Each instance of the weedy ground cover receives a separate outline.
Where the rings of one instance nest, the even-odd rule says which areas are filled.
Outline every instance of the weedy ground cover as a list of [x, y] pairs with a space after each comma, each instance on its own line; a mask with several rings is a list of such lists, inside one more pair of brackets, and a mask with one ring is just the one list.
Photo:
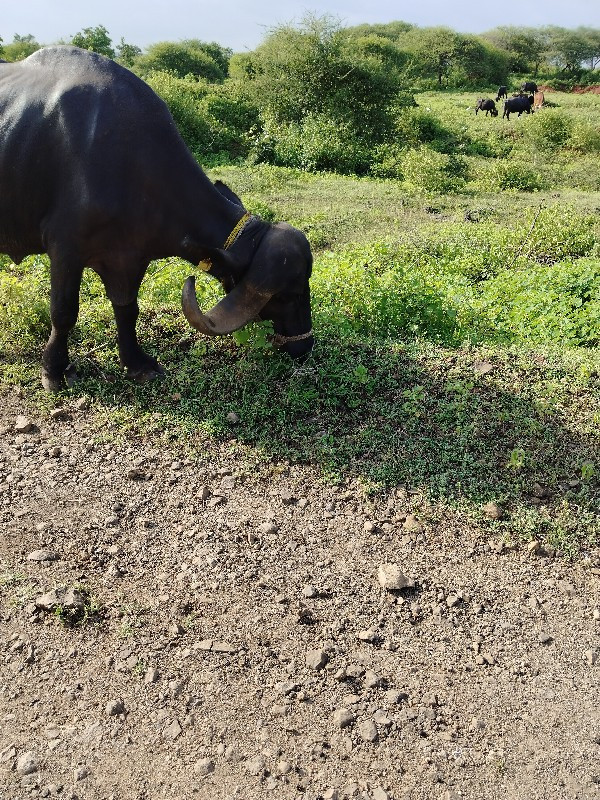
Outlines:
[[[438, 137], [421, 146], [447, 148], [448, 140], [469, 166], [456, 187], [417, 186], [416, 178], [355, 178], [256, 165], [214, 168], [210, 176], [227, 181], [251, 210], [267, 219], [286, 219], [306, 231], [316, 254], [312, 288], [317, 347], [309, 360], [300, 366], [270, 349], [264, 326], [256, 325], [233, 337], [210, 342], [189, 329], [180, 312], [180, 290], [191, 266], [174, 258], [152, 264], [141, 288], [140, 338], [169, 370], [165, 380], [142, 387], [127, 383], [119, 369], [111, 309], [96, 276], [85, 273], [80, 316], [71, 347], [82, 380], [70, 391], [92, 395], [99, 413], [118, 420], [125, 435], [129, 430], [177, 440], [192, 451], [213, 437], [246, 442], [258, 459], [287, 460], [317, 464], [328, 481], [359, 477], [369, 492], [400, 485], [422, 493], [425, 505], [452, 504], [477, 521], [491, 499], [507, 507], [508, 517], [494, 524], [500, 533], [521, 538], [540, 537], [568, 551], [596, 541], [599, 529], [600, 415], [600, 314], [599, 187], [568, 182], [590, 155], [572, 144], [600, 115], [597, 98], [561, 96], [553, 109], [516, 121], [475, 117], [464, 94], [421, 95], [416, 113], [436, 116]], [[48, 332], [49, 269], [46, 258], [35, 256], [15, 266], [4, 256], [0, 262], [0, 373], [3, 384], [21, 383], [41, 405], [57, 402], [38, 391], [40, 354]], [[197, 280], [200, 305], [209, 306], [219, 295], [219, 284], [206, 277]], [[548, 137], [544, 114], [563, 114], [562, 140], [543, 144]], [[541, 177], [539, 186], [518, 186], [523, 166]], [[232, 410], [240, 419], [234, 426], [226, 417]], [[496, 180], [504, 168], [506, 186]], [[538, 485], [547, 493], [541, 506]]]

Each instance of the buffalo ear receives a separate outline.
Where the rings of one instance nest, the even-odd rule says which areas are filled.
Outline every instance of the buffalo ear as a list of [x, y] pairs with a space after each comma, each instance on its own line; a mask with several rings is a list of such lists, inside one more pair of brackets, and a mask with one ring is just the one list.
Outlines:
[[221, 193], [225, 198], [234, 203], [242, 208], [244, 208], [243, 204], [240, 198], [223, 182], [217, 179], [214, 183], [215, 188]]

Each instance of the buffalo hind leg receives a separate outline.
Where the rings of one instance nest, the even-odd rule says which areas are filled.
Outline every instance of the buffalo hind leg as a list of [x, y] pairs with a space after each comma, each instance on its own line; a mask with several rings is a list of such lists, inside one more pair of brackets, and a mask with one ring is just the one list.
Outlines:
[[125, 305], [118, 305], [113, 302], [113, 307], [118, 333], [118, 341], [121, 364], [126, 368], [128, 377], [137, 382], [142, 383], [164, 375], [165, 371], [160, 365], [157, 360], [145, 353], [138, 343], [136, 332], [136, 325], [139, 314], [137, 299], [130, 303]]
[[79, 308], [79, 293], [83, 268], [77, 261], [56, 256], [51, 258], [51, 281], [50, 304], [51, 333], [42, 357], [42, 385], [47, 391], [57, 392], [71, 386], [76, 377], [75, 369], [69, 364], [68, 337], [77, 320]]

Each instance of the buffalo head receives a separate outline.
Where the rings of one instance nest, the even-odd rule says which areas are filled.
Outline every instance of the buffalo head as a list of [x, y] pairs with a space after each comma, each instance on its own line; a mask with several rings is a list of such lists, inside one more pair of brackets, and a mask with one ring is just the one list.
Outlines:
[[302, 232], [283, 222], [271, 224], [250, 217], [238, 237], [228, 248], [208, 250], [208, 264], [211, 273], [220, 280], [227, 293], [208, 313], [202, 313], [197, 302], [194, 277], [188, 278], [184, 285], [182, 297], [183, 312], [190, 324], [205, 335], [216, 336], [232, 333], [256, 318], [272, 321], [275, 334], [273, 343], [294, 358], [306, 356], [314, 344], [312, 332], [309, 281], [312, 268], [312, 256], [309, 243]]

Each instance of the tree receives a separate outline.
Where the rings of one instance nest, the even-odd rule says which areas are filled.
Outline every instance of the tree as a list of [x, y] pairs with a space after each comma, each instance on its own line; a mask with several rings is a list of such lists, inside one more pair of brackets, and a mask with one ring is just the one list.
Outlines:
[[112, 59], [115, 59], [115, 52], [112, 46], [112, 41], [107, 30], [104, 26], [100, 25], [93, 28], [92, 27], [84, 28], [83, 31], [76, 33], [72, 38], [71, 43], [75, 46], [98, 53]]
[[547, 27], [550, 40], [549, 50], [550, 58], [560, 70], [572, 76], [577, 75], [581, 70], [583, 61], [589, 59], [590, 51], [590, 45], [581, 28], [577, 30], [566, 29], [557, 27]]
[[453, 31], [444, 27], [432, 27], [430, 28], [415, 28], [407, 33], [404, 42], [411, 59], [411, 66], [410, 73], [415, 77], [434, 79], [440, 88], [447, 80], [460, 45], [460, 36]]
[[496, 47], [506, 52], [509, 58], [509, 71], [519, 73], [530, 73], [536, 75], [544, 59], [548, 46], [548, 36], [543, 30], [527, 27], [501, 26], [484, 34], [482, 38], [490, 42]]
[[222, 82], [227, 74], [227, 68], [223, 69], [222, 62], [218, 63], [205, 49], [189, 43], [160, 42], [152, 45], [148, 48], [147, 53], [136, 58], [134, 66], [142, 75], [154, 71], [168, 71], [180, 77], [190, 75], [213, 82]]
[[33, 53], [41, 47], [32, 34], [22, 35], [14, 34], [13, 42], [4, 46], [4, 57], [10, 61], [16, 61], [24, 59]]
[[137, 57], [138, 57], [142, 54], [142, 50], [138, 46], [126, 43], [123, 36], [117, 46], [117, 58], [124, 65], [129, 67], [133, 65]]
[[587, 52], [585, 56], [584, 61], [588, 63], [591, 70], [595, 70], [600, 64], [600, 30], [586, 27], [581, 27], [576, 30], [583, 38], [587, 45]]

